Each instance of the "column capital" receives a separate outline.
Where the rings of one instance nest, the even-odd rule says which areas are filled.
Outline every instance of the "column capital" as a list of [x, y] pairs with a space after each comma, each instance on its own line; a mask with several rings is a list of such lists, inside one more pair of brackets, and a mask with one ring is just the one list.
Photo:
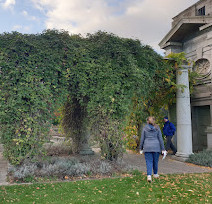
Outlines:
[[191, 68], [191, 65], [186, 64], [182, 64], [179, 68], [179, 69], [183, 69], [187, 70]]

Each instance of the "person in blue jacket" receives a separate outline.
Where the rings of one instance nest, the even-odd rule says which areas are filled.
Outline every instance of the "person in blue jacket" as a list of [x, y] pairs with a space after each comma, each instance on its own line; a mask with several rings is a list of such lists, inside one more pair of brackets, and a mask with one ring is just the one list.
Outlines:
[[170, 148], [173, 152], [173, 155], [175, 155], [177, 151], [176, 147], [174, 146], [172, 142], [172, 138], [175, 133], [176, 129], [174, 125], [174, 124], [169, 121], [167, 115], [166, 117], [165, 115], [164, 120], [165, 124], [164, 122], [163, 132], [166, 137], [166, 150], [167, 152]]

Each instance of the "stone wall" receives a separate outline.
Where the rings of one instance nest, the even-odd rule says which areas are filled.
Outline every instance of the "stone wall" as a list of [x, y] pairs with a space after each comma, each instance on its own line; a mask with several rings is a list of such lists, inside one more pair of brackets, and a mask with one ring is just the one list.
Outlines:
[[210, 27], [197, 33], [193, 34], [194, 35], [189, 37], [191, 38], [187, 40], [188, 41], [183, 42], [183, 50], [187, 55], [188, 58], [193, 61], [196, 61], [201, 58], [205, 58], [211, 61], [212, 51], [212, 27]]

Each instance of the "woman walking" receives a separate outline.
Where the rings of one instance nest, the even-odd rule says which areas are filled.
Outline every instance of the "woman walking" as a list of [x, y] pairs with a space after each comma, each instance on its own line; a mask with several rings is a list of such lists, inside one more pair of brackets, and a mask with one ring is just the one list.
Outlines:
[[143, 129], [142, 131], [140, 145], [140, 151], [141, 155], [144, 151], [145, 156], [147, 171], [147, 181], [151, 182], [152, 180], [152, 168], [154, 173], [153, 177], [155, 178], [157, 178], [159, 177], [158, 172], [158, 166], [159, 156], [162, 150], [162, 154], [166, 154], [166, 150], [165, 150], [161, 132], [159, 126], [155, 124], [155, 118], [151, 116], [147, 118], [147, 123]]

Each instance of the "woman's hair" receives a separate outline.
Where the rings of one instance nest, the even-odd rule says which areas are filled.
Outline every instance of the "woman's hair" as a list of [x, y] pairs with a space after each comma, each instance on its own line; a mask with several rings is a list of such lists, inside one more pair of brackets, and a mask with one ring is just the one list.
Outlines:
[[151, 116], [150, 115], [147, 119], [147, 123], [152, 125], [155, 126], [156, 125], [155, 121], [155, 117]]

